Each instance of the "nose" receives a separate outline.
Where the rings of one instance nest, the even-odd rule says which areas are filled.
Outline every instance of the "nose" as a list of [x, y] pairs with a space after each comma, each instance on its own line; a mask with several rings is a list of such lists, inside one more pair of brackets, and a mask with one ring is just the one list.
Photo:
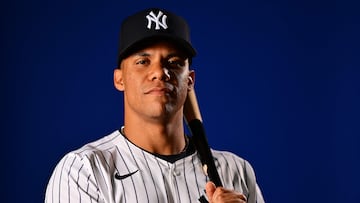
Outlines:
[[160, 63], [153, 64], [153, 67], [151, 68], [150, 79], [152, 80], [169, 81], [170, 79], [170, 71], [164, 66]]

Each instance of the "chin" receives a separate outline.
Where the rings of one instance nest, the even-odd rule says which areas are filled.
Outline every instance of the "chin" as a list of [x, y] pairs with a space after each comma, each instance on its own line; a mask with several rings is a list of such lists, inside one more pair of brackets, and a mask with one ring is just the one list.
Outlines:
[[155, 105], [148, 108], [152, 108], [150, 109], [149, 110], [149, 114], [154, 118], [168, 118], [170, 116], [175, 114], [174, 110], [174, 106], [166, 104], [158, 104], [160, 105]]

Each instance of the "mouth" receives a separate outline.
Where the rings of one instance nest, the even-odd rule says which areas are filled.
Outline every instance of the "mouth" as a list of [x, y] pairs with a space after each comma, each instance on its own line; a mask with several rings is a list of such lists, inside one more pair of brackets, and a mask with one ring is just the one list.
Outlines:
[[149, 95], [159, 96], [170, 95], [172, 93], [172, 89], [171, 89], [167, 87], [153, 87], [149, 89], [144, 92], [144, 94]]

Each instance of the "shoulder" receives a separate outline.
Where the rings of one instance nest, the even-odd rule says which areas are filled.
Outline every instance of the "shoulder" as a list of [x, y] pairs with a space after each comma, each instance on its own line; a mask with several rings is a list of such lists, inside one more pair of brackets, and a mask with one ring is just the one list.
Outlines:
[[[108, 151], [116, 147], [117, 139], [121, 139], [120, 133], [116, 131], [95, 141], [89, 143], [75, 150], [71, 151], [64, 155], [58, 163], [53, 171], [47, 186], [46, 195], [46, 199], [55, 198], [53, 199], [62, 198], [67, 200], [65, 201], [71, 200], [68, 198], [75, 198], [77, 202], [77, 198], [93, 196], [95, 197], [99, 195], [99, 190], [103, 190], [102, 186], [107, 184], [101, 179], [102, 175], [107, 173], [112, 174], [113, 170], [112, 165], [112, 155]], [[81, 194], [77, 192], [70, 196], [68, 195], [71, 188], [78, 188], [78, 191], [82, 191], [89, 194]]]
[[248, 164], [248, 161], [245, 159], [232, 152], [226, 151], [217, 150], [211, 149], [214, 159], [221, 162], [222, 161], [231, 162], [235, 162], [243, 167], [247, 164]]
[[88, 143], [79, 148], [69, 152], [64, 155], [58, 164], [59, 165], [63, 164], [65, 168], [65, 166], [70, 167], [77, 164], [78, 165], [93, 165], [93, 162], [102, 162], [103, 157], [106, 157], [108, 152], [117, 147], [115, 143], [119, 142], [117, 140], [122, 138], [122, 137], [119, 131], [117, 130], [97, 140]]
[[101, 138], [92, 142], [86, 144], [80, 148], [69, 153], [71, 153], [76, 154], [80, 156], [86, 156], [86, 155], [101, 151], [106, 151], [112, 148], [114, 148], [118, 142], [119, 139], [122, 139], [122, 137], [119, 131], [117, 130], [113, 132], [112, 133]]
[[215, 160], [220, 165], [224, 165], [231, 170], [235, 170], [246, 180], [251, 181], [255, 181], [255, 175], [254, 170], [252, 166], [249, 162], [249, 161], [239, 156], [234, 153], [227, 151], [223, 151], [211, 149]]
[[111, 170], [112, 162], [113, 151], [116, 151], [116, 143], [123, 138], [119, 132], [120, 131], [115, 131], [110, 134], [99, 139], [84, 145], [77, 149], [69, 152], [64, 155], [56, 165], [52, 175], [53, 176], [57, 177], [57, 179], [61, 179], [65, 176], [72, 176], [77, 177], [80, 175], [84, 176], [88, 176], [95, 173], [94, 169], [102, 168], [106, 168], [107, 170]]
[[239, 182], [244, 182], [244, 185], [242, 185], [242, 191], [246, 194], [248, 194], [248, 202], [264, 202], [261, 191], [257, 184], [256, 177], [254, 170], [251, 164], [245, 159], [231, 152], [226, 151], [212, 150], [213, 155], [215, 160], [220, 168], [227, 172], [223, 176], [226, 181], [226, 175], [235, 177], [235, 179], [239, 178]]

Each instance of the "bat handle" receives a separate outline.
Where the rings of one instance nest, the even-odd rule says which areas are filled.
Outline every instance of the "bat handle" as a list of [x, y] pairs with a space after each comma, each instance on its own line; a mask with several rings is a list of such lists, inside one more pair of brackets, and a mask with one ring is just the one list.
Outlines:
[[193, 89], [187, 93], [187, 97], [185, 102], [183, 111], [186, 122], [189, 122], [195, 119], [197, 119], [201, 121], [202, 123], [202, 118], [197, 100], [196, 94], [194, 89]]

